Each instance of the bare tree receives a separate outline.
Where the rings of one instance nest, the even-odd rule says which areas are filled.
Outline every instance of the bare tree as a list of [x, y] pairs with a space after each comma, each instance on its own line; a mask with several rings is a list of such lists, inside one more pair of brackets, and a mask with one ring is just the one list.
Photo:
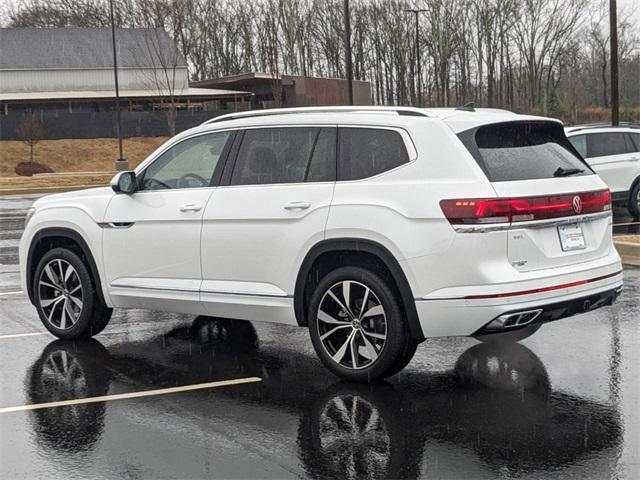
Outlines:
[[29, 147], [30, 155], [30, 163], [33, 163], [35, 146], [40, 142], [44, 134], [44, 127], [38, 118], [32, 113], [27, 113], [18, 127], [16, 131], [16, 138]]
[[[416, 79], [420, 75], [425, 105], [455, 105], [474, 100], [479, 106], [499, 106], [521, 111], [533, 111], [577, 117], [580, 110], [591, 106], [604, 107], [608, 102], [608, 26], [605, 18], [607, 0], [351, 0], [353, 69], [354, 78], [370, 81], [372, 101], [379, 104], [409, 104], [417, 100]], [[225, 76], [251, 71], [267, 72], [276, 79], [273, 90], [276, 105], [281, 104], [279, 78], [284, 74], [345, 77], [345, 61], [342, 0], [115, 0], [118, 26], [162, 28], [167, 31], [188, 63], [192, 80]], [[14, 26], [108, 26], [107, 12], [108, 0], [14, 0], [16, 6], [9, 8], [8, 24]], [[640, 106], [640, 54], [639, 25], [630, 21], [629, 8], [620, 8], [619, 16], [621, 104]], [[406, 8], [428, 9], [419, 26], [421, 72], [415, 71], [414, 20], [403, 12]], [[151, 82], [167, 93], [169, 117], [172, 112], [171, 92], [167, 92], [166, 83], [171, 77], [171, 59], [163, 59], [165, 74]]]
[[143, 31], [141, 49], [147, 57], [148, 68], [142, 69], [144, 83], [148, 89], [154, 92], [160, 101], [162, 109], [165, 113], [169, 132], [172, 137], [176, 132], [177, 109], [179, 102], [179, 93], [189, 85], [181, 78], [180, 73], [184, 65], [184, 61], [180, 53], [168, 39], [166, 32], [161, 28], [149, 28]]

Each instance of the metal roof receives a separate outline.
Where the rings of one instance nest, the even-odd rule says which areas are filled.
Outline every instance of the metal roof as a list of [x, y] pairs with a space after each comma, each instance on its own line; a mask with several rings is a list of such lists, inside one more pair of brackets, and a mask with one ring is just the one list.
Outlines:
[[[112, 36], [110, 28], [0, 28], [0, 70], [82, 69], [113, 68]], [[126, 68], [162, 67], [160, 59], [170, 60], [172, 66], [175, 60], [177, 66], [187, 68], [186, 61], [166, 32], [162, 29], [118, 28], [116, 32], [116, 42], [118, 50], [118, 67]]]
[[[22, 92], [0, 93], [0, 102], [19, 101], [40, 101], [44, 100], [53, 101], [71, 100], [96, 99], [110, 99], [115, 98], [115, 91], [100, 90], [98, 91], [66, 91], [44, 92]], [[239, 97], [246, 97], [252, 95], [250, 92], [231, 90], [194, 88], [187, 88], [174, 91], [173, 95], [177, 97], [189, 98], [200, 97], [206, 98]], [[158, 98], [168, 96], [168, 93], [164, 95], [156, 89], [146, 90], [120, 90], [120, 97], [124, 99], [129, 98]]]

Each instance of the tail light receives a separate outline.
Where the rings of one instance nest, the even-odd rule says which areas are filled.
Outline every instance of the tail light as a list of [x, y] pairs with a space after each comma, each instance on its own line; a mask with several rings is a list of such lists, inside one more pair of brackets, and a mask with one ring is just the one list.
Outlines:
[[540, 220], [602, 212], [611, 210], [611, 200], [610, 191], [606, 190], [568, 194], [513, 198], [473, 199], [449, 199], [440, 201], [441, 209], [450, 223], [455, 225], [468, 224], [505, 223]]

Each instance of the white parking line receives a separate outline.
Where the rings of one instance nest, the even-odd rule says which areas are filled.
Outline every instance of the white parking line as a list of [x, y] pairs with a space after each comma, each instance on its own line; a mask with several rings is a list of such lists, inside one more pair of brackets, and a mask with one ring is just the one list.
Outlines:
[[84, 398], [53, 402], [0, 408], [0, 414], [13, 412], [34, 410], [59, 407], [64, 406], [84, 404], [109, 401], [136, 398], [185, 392], [234, 385], [249, 383], [261, 382], [263, 380], [258, 377], [248, 377], [244, 378], [189, 385], [184, 386], [120, 394]]
[[34, 332], [30, 333], [24, 333], [14, 334], [0, 335], [0, 339], [18, 338], [21, 337], [38, 336], [45, 335], [49, 332]]
[[20, 290], [18, 291], [0, 292], [0, 296], [7, 295], [16, 295], [24, 293], [22, 290]]

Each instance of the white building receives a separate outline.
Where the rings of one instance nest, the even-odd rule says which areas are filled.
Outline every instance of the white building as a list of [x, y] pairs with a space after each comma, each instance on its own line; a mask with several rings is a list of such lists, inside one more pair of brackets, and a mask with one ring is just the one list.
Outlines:
[[[0, 113], [6, 115], [12, 112], [33, 111], [95, 112], [113, 110], [115, 103], [115, 90], [111, 28], [0, 28]], [[118, 28], [116, 38], [120, 95], [124, 110], [139, 111], [160, 109], [170, 98], [178, 102], [178, 107], [195, 110], [240, 108], [247, 103], [251, 93], [240, 91], [200, 88], [190, 88], [187, 63], [165, 31], [161, 29], [130, 29]]]

